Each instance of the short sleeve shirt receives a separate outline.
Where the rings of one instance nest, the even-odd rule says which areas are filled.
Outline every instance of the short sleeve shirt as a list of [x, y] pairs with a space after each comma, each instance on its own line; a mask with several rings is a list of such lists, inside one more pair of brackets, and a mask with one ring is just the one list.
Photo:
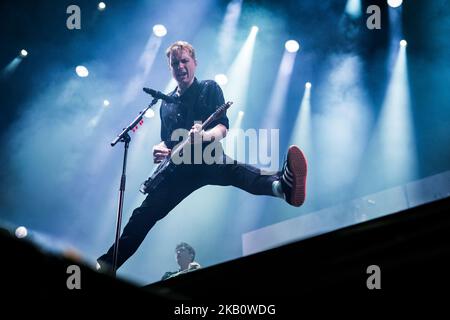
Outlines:
[[[185, 93], [179, 97], [180, 103], [168, 103], [163, 101], [160, 108], [161, 128], [161, 140], [165, 142], [166, 146], [171, 150], [181, 139], [177, 141], [172, 141], [171, 137], [174, 130], [181, 128], [190, 130], [195, 121], [203, 122], [216, 110], [224, 103], [223, 93], [219, 85], [214, 80], [206, 80], [200, 82], [195, 78], [191, 86], [187, 89]], [[225, 111], [221, 117], [211, 122], [205, 130], [215, 127], [218, 124], [223, 124], [228, 130], [229, 126], [229, 122]], [[175, 96], [175, 89], [169, 96]]]

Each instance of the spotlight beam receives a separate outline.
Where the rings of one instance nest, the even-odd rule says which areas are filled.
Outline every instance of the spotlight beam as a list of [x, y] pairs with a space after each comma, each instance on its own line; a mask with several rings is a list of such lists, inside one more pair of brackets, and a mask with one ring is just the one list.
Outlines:
[[411, 111], [407, 67], [406, 47], [402, 46], [398, 49], [398, 54], [387, 89], [385, 98], [379, 120], [379, 124], [376, 132], [380, 149], [385, 176], [391, 183], [402, 183], [415, 177], [417, 168], [415, 148], [414, 134]]
[[[258, 30], [252, 28], [244, 44], [227, 72], [227, 77], [228, 81], [227, 86], [223, 88], [224, 95], [232, 98], [237, 107], [244, 108], [247, 104], [247, 92], [249, 84], [251, 67], [253, 58], [254, 47]], [[232, 119], [236, 116], [237, 108], [231, 108], [228, 114]]]
[[262, 128], [279, 128], [280, 117], [282, 113], [284, 105], [285, 105], [286, 97], [291, 77], [296, 57], [296, 52], [292, 53], [286, 50], [283, 55], [275, 82], [275, 85], [271, 95], [270, 101], [268, 107], [267, 114], [263, 123]]
[[309, 81], [305, 86], [303, 97], [300, 106], [300, 111], [292, 132], [290, 144], [298, 144], [303, 150], [306, 154], [310, 155], [312, 142], [311, 141], [311, 106], [310, 102], [311, 92], [311, 86]]
[[163, 37], [156, 36], [153, 31], [147, 42], [144, 50], [139, 58], [139, 62], [138, 62], [141, 72], [135, 75], [129, 82], [124, 94], [122, 103], [126, 105], [132, 101], [141, 90], [146, 79], [153, 65], [162, 42]]
[[241, 12], [242, 0], [232, 0], [227, 6], [226, 12], [224, 17], [218, 38], [220, 46], [219, 55], [219, 69], [225, 66], [229, 59], [229, 52], [231, 52], [232, 47], [237, 28], [238, 23]]

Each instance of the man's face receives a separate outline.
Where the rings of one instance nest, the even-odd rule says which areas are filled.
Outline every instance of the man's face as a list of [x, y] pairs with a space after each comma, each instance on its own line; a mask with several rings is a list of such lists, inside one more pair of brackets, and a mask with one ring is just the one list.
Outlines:
[[191, 261], [192, 263], [192, 256], [190, 252], [184, 248], [178, 248], [176, 252], [176, 258], [177, 262], [180, 266], [184, 265], [188, 265]]
[[172, 51], [169, 61], [171, 71], [174, 78], [177, 82], [179, 86], [185, 88], [189, 86], [193, 80], [195, 74], [196, 66], [196, 61], [192, 58], [187, 50], [183, 49], [183, 50]]

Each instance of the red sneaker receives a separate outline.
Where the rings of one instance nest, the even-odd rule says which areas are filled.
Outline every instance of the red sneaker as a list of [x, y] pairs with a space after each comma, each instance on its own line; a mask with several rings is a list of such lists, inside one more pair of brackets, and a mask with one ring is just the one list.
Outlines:
[[307, 162], [305, 157], [302, 151], [296, 146], [292, 144], [288, 150], [287, 159], [285, 163], [282, 171], [280, 180], [281, 182], [283, 191], [285, 195], [285, 200], [291, 205], [298, 207], [304, 203], [306, 195]]

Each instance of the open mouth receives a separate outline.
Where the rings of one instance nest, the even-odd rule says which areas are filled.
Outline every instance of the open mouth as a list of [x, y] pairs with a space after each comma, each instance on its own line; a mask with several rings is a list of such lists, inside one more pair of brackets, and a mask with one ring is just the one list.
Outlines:
[[187, 77], [187, 75], [188, 75], [186, 71], [181, 71], [183, 72], [178, 72], [177, 75], [177, 77], [181, 79]]

